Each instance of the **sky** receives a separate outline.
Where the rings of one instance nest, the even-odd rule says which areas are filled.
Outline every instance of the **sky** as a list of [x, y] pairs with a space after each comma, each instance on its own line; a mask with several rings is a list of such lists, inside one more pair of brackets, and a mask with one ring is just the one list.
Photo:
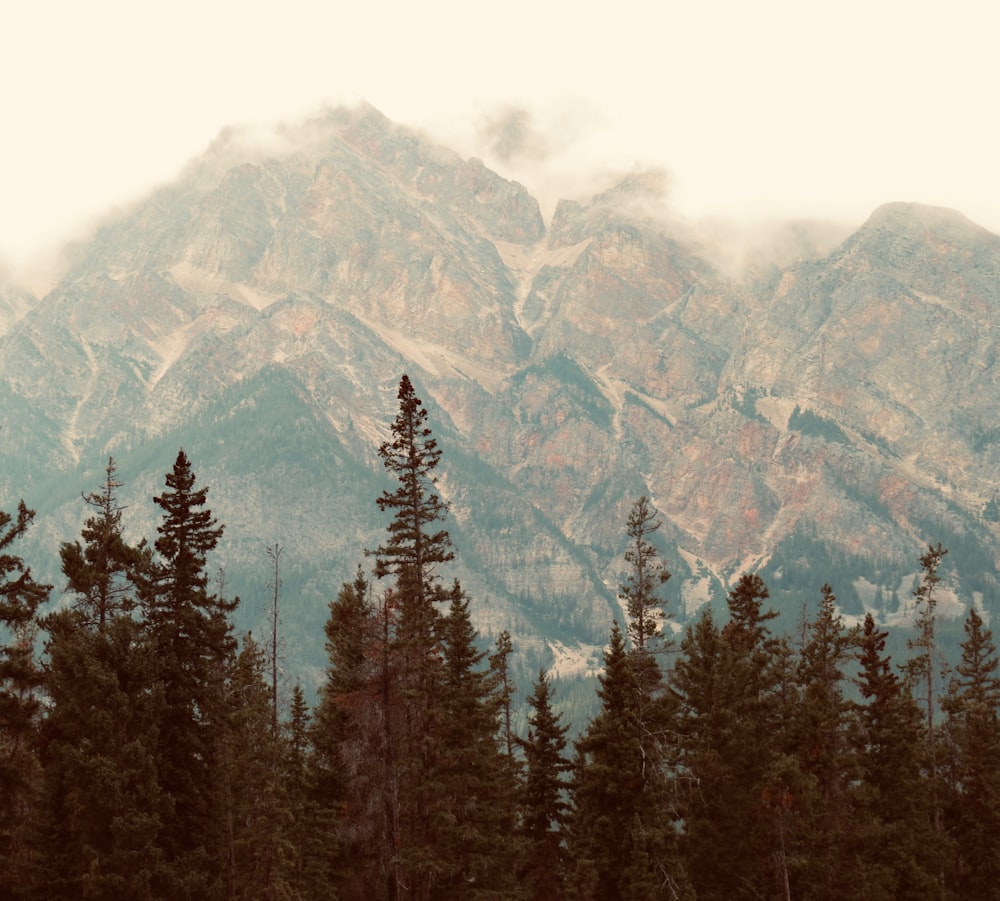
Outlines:
[[1000, 52], [1000, 4], [979, 0], [840, 0], [836, 3], [807, 0], [617, 0], [613, 3], [555, 0], [342, 2], [338, 0], [179, 0], [158, 4], [141, 0], [35, 0], [7, 5], [0, 44], [0, 260], [13, 270], [174, 176], [225, 127], [294, 123], [329, 106], [367, 101], [395, 121], [415, 127], [521, 181], [546, 204], [556, 195], [580, 199], [611, 184], [613, 175], [651, 167], [667, 173], [666, 201], [678, 215], [752, 222], [776, 218], [825, 218], [859, 225], [883, 201], [914, 201], [953, 207], [1000, 234]]

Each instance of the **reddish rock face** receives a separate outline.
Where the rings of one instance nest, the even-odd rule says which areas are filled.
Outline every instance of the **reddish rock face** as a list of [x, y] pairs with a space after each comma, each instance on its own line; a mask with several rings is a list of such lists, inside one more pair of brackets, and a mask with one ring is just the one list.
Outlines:
[[[168, 444], [206, 455], [215, 502], [233, 540], [227, 570], [254, 566], [254, 548], [276, 538], [301, 556], [315, 616], [378, 533], [376, 448], [387, 432], [400, 373], [413, 377], [444, 451], [443, 492], [453, 505], [459, 571], [482, 625], [510, 628], [537, 650], [546, 640], [603, 642], [621, 575], [625, 519], [635, 497], [647, 493], [658, 507], [676, 607], [690, 612], [746, 567], [763, 567], [774, 576], [777, 601], [790, 572], [812, 567], [816, 582], [859, 579], [898, 592], [926, 543], [958, 544], [978, 568], [976, 588], [951, 575], [967, 599], [997, 584], [998, 534], [979, 514], [1000, 491], [1000, 386], [996, 338], [1000, 331], [1000, 239], [954, 213], [909, 205], [886, 206], [832, 252], [814, 253], [807, 230], [790, 227], [771, 263], [761, 251], [746, 270], [720, 272], [692, 231], [665, 216], [656, 179], [634, 178], [585, 202], [563, 201], [548, 228], [527, 189], [364, 110], [333, 112], [289, 133], [280, 155], [221, 143], [179, 180], [99, 232], [52, 294], [42, 299], [0, 290], [0, 422], [8, 493], [49, 497], [50, 525], [38, 531], [67, 537], [87, 475], [114, 453], [123, 476], [136, 486], [136, 531], [143, 530], [141, 489], [165, 469]], [[833, 585], [849, 605], [851, 589]]]

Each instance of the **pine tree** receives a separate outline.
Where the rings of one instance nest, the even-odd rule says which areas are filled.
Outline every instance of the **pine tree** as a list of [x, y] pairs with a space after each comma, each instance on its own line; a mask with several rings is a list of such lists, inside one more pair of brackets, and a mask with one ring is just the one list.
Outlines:
[[392, 440], [383, 443], [378, 451], [386, 470], [398, 483], [395, 491], [386, 491], [376, 500], [380, 510], [393, 512], [386, 541], [375, 550], [375, 577], [394, 576], [393, 586], [386, 592], [383, 613], [386, 658], [379, 670], [386, 707], [382, 742], [392, 803], [386, 803], [387, 846], [398, 849], [388, 870], [387, 897], [392, 901], [401, 895], [404, 884], [416, 898], [429, 897], [444, 873], [436, 838], [439, 832], [437, 824], [446, 814], [442, 807], [442, 787], [434, 783], [442, 767], [443, 749], [438, 737], [441, 721], [443, 665], [438, 640], [441, 615], [436, 605], [447, 601], [447, 592], [440, 583], [438, 567], [454, 559], [449, 532], [439, 527], [448, 509], [436, 490], [436, 472], [442, 454], [426, 423], [427, 413], [406, 374], [402, 376], [398, 391], [399, 411], [391, 426]]
[[437, 528], [447, 512], [447, 505], [435, 490], [437, 469], [441, 458], [441, 451], [426, 424], [427, 414], [408, 377], [403, 375], [398, 389], [399, 411], [391, 428], [393, 440], [385, 442], [379, 447], [379, 454], [388, 473], [399, 482], [395, 491], [385, 491], [377, 500], [379, 510], [393, 512], [393, 519], [388, 528], [388, 540], [376, 550], [375, 577], [396, 576], [395, 590], [402, 600], [402, 618], [400, 629], [406, 639], [431, 642], [435, 617], [434, 602], [444, 601], [444, 594], [438, 581], [437, 566], [453, 559], [450, 536], [446, 530]]
[[225, 732], [225, 682], [236, 649], [228, 617], [238, 603], [208, 589], [207, 556], [216, 546], [223, 531], [206, 507], [207, 488], [197, 488], [195, 476], [182, 449], [166, 479], [167, 490], [153, 500], [164, 511], [155, 546], [159, 556], [144, 604], [150, 647], [157, 663], [157, 683], [163, 699], [158, 719], [157, 765], [161, 786], [171, 807], [162, 835], [162, 844], [174, 881], [164, 890], [176, 897], [208, 897], [223, 890], [225, 865], [225, 834], [221, 786], [220, 744]]
[[43, 788], [36, 822], [41, 856], [35, 891], [47, 898], [154, 898], [164, 877], [160, 834], [168, 808], [159, 785], [156, 761], [156, 700], [154, 663], [144, 648], [141, 625], [126, 614], [113, 614], [100, 626], [88, 622], [81, 610], [61, 609], [44, 620], [48, 633], [46, 683], [49, 710], [42, 727]]
[[451, 588], [448, 614], [442, 617], [439, 628], [444, 667], [437, 741], [441, 747], [439, 774], [428, 782], [440, 787], [439, 810], [441, 817], [435, 853], [441, 873], [434, 888], [435, 897], [496, 898], [513, 893], [514, 849], [511, 843], [516, 817], [516, 788], [509, 762], [498, 741], [499, 699], [494, 690], [494, 674], [482, 664], [487, 654], [477, 648], [478, 635], [471, 623], [468, 600], [457, 580]]
[[795, 678], [800, 694], [791, 728], [791, 749], [802, 777], [798, 807], [800, 814], [797, 835], [792, 836], [792, 893], [794, 897], [833, 900], [845, 897], [855, 876], [850, 867], [848, 848], [852, 827], [851, 790], [856, 774], [856, 764], [848, 730], [851, 705], [845, 696], [846, 670], [852, 661], [858, 638], [858, 629], [848, 629], [836, 611], [836, 598], [829, 584], [824, 584], [819, 611], [813, 621], [807, 625], [806, 638], [797, 663]]
[[310, 813], [316, 831], [325, 835], [323, 858], [319, 861], [304, 861], [318, 876], [326, 872], [342, 897], [362, 899], [366, 892], [382, 895], [388, 893], [396, 846], [396, 777], [391, 754], [394, 750], [390, 710], [396, 702], [395, 684], [389, 662], [390, 612], [384, 608], [377, 610], [369, 599], [369, 584], [360, 566], [352, 582], [343, 583], [336, 599], [329, 604], [330, 614], [325, 626], [326, 648], [329, 664], [310, 732], [314, 752], [310, 766], [316, 809]]
[[573, 883], [579, 897], [611, 900], [623, 898], [628, 887], [621, 885], [621, 876], [628, 867], [628, 837], [641, 790], [641, 754], [639, 750], [636, 705], [638, 689], [618, 623], [613, 623], [598, 694], [601, 704], [600, 712], [576, 744], [572, 795], [573, 809], [569, 847], [574, 866]]
[[957, 898], [1000, 898], [1000, 850], [995, 837], [1000, 834], [1000, 685], [1000, 667], [992, 634], [975, 608], [971, 608], [966, 620], [961, 659], [944, 705], [948, 719], [948, 731], [954, 743], [956, 760], [952, 781], [956, 788], [950, 807], [948, 821], [957, 851], [954, 893]]
[[[948, 839], [944, 832], [944, 797], [946, 790], [940, 764], [944, 753], [942, 737], [937, 732], [937, 719], [940, 696], [939, 683], [946, 674], [948, 667], [941, 654], [936, 637], [937, 601], [936, 589], [941, 580], [938, 570], [947, 551], [940, 543], [935, 547], [930, 547], [920, 558], [922, 574], [919, 584], [913, 592], [917, 608], [916, 627], [918, 636], [907, 641], [908, 650], [915, 653], [907, 662], [905, 667], [908, 689], [917, 696], [923, 707], [925, 728], [923, 747], [927, 774], [926, 787], [934, 830], [937, 835], [936, 845], [943, 855]], [[938, 873], [939, 891], [943, 893], [945, 889], [945, 874], [943, 870]]]
[[530, 901], [556, 901], [564, 896], [564, 871], [563, 830], [567, 820], [568, 805], [564, 798], [567, 786], [564, 777], [572, 767], [564, 756], [568, 727], [560, 722], [561, 717], [552, 708], [552, 690], [548, 673], [542, 669], [527, 701], [530, 708], [527, 737], [517, 741], [524, 754], [524, 781], [521, 798], [521, 830], [524, 847], [524, 859], [518, 874]]
[[924, 693], [922, 698], [925, 714], [925, 725], [928, 744], [932, 749], [935, 743], [935, 726], [937, 687], [937, 680], [941, 666], [936, 640], [937, 602], [936, 589], [941, 580], [938, 572], [941, 562], [947, 551], [939, 543], [936, 548], [930, 547], [920, 558], [922, 576], [918, 585], [913, 592], [917, 608], [917, 637], [908, 641], [909, 649], [918, 653], [909, 659], [906, 668], [909, 682], [912, 688]]
[[600, 679], [601, 711], [576, 743], [572, 797], [573, 806], [569, 836], [573, 889], [579, 898], [606, 899], [680, 898], [689, 896], [687, 878], [676, 852], [674, 826], [664, 799], [664, 785], [653, 761], [645, 757], [638, 711], [641, 689], [619, 627], [615, 622], [605, 654], [605, 670]]
[[266, 656], [249, 632], [245, 637], [229, 681], [227, 696], [229, 707], [223, 751], [224, 769], [222, 774], [226, 804], [228, 897], [272, 900], [288, 898], [290, 889], [286, 878], [294, 851], [288, 838], [292, 823], [293, 813], [283, 786], [283, 766], [285, 750], [281, 735], [273, 731], [272, 693], [265, 679]]
[[[386, 541], [370, 554], [376, 558], [375, 577], [391, 581], [374, 601], [361, 571], [353, 583], [344, 585], [332, 606], [326, 632], [330, 665], [312, 730], [319, 790], [327, 809], [336, 812], [334, 865], [340, 895], [351, 898], [501, 897], [512, 888], [508, 839], [514, 827], [514, 795], [509, 758], [501, 753], [499, 713], [503, 706], [495, 672], [485, 667], [464, 594], [456, 582], [449, 591], [441, 585], [439, 567], [454, 558], [449, 535], [440, 525], [448, 508], [434, 488], [441, 453], [426, 423], [427, 413], [405, 374], [399, 385], [399, 412], [391, 426], [392, 439], [379, 447], [384, 466], [398, 486], [377, 498], [379, 509], [392, 513]], [[447, 615], [438, 608], [448, 602]]]
[[676, 765], [678, 783], [683, 791], [681, 850], [699, 898], [730, 899], [784, 893], [785, 870], [783, 848], [788, 820], [794, 814], [796, 769], [785, 753], [783, 691], [787, 653], [783, 642], [773, 637], [766, 625], [776, 614], [762, 611], [768, 588], [757, 575], [743, 575], [729, 595], [730, 621], [719, 631], [708, 609], [687, 632], [669, 682], [678, 699]]
[[100, 491], [84, 495], [84, 502], [95, 511], [85, 522], [82, 532], [83, 546], [79, 541], [64, 543], [60, 549], [63, 573], [67, 579], [67, 590], [75, 594], [71, 605], [82, 612], [85, 623], [103, 626], [112, 615], [132, 610], [137, 605], [136, 582], [149, 567], [151, 552], [144, 540], [137, 546], [131, 546], [124, 540], [121, 521], [123, 509], [118, 503], [116, 491], [124, 484], [117, 479], [114, 459], [109, 457], [105, 481]]
[[301, 684], [297, 682], [293, 688], [289, 720], [284, 724], [285, 750], [282, 780], [292, 815], [288, 836], [293, 854], [285, 863], [284, 878], [289, 888], [289, 897], [306, 901], [320, 901], [337, 897], [331, 865], [331, 847], [336, 843], [330, 812], [321, 801], [317, 788], [318, 782], [311, 736], [311, 716]]
[[36, 626], [35, 612], [48, 596], [51, 586], [37, 583], [22, 558], [12, 553], [12, 546], [27, 530], [35, 514], [20, 501], [16, 517], [0, 510], [0, 861], [13, 880], [19, 879], [26, 865], [27, 850], [23, 841], [22, 831], [37, 778], [36, 729], [39, 704], [36, 692], [42, 681], [42, 675], [34, 660], [33, 643]]
[[857, 800], [858, 820], [855, 827], [856, 853], [861, 871], [855, 897], [870, 899], [926, 899], [938, 894], [939, 843], [935, 838], [922, 770], [924, 751], [920, 709], [892, 668], [891, 658], [885, 654], [886, 632], [878, 631], [870, 612], [864, 622], [858, 653], [860, 669], [857, 680], [863, 702], [855, 706], [853, 742], [858, 749], [861, 781]]
[[634, 503], [627, 521], [627, 534], [630, 541], [625, 553], [625, 558], [631, 569], [626, 581], [619, 591], [619, 598], [626, 602], [629, 619], [628, 631], [634, 648], [641, 653], [645, 651], [647, 642], [658, 635], [661, 627], [658, 616], [662, 603], [656, 592], [670, 577], [669, 571], [660, 563], [658, 550], [647, 539], [663, 526], [648, 497], [642, 496]]
[[502, 745], [509, 761], [513, 766], [515, 737], [512, 724], [512, 710], [514, 691], [514, 686], [510, 676], [509, 658], [513, 650], [509, 631], [503, 630], [497, 638], [496, 650], [489, 658], [490, 671], [493, 673], [497, 698], [501, 717]]
[[632, 646], [629, 652], [638, 690], [637, 715], [642, 754], [650, 773], [663, 771], [664, 750], [661, 737], [672, 714], [671, 696], [663, 694], [663, 674], [654, 654], [664, 645], [661, 637], [662, 601], [657, 594], [658, 589], [670, 578], [670, 573], [659, 560], [659, 552], [647, 539], [662, 526], [648, 498], [643, 496], [633, 504], [626, 526], [629, 542], [624, 556], [631, 569], [619, 593], [619, 598], [626, 603], [628, 614], [628, 631]]
[[98, 511], [83, 524], [83, 543], [64, 543], [60, 551], [72, 603], [45, 618], [48, 664], [46, 669], [47, 713], [43, 727], [44, 792], [38, 812], [43, 860], [39, 887], [47, 897], [150, 897], [162, 866], [158, 843], [164, 809], [155, 766], [154, 666], [144, 642], [143, 625], [132, 618], [140, 587], [144, 585], [150, 557], [144, 545], [130, 547], [123, 538], [114, 463], [110, 459], [102, 492], [83, 496], [86, 503]]

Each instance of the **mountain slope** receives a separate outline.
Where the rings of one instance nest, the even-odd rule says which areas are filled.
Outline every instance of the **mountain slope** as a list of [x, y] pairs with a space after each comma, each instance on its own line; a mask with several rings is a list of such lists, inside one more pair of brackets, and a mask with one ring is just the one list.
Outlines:
[[486, 635], [511, 628], [525, 674], [554, 662], [565, 671], [587, 667], [606, 637], [623, 568], [624, 523], [633, 499], [647, 493], [661, 511], [671, 610], [681, 622], [746, 567], [763, 568], [780, 606], [796, 611], [829, 579], [849, 614], [872, 608], [887, 620], [902, 618], [921, 547], [939, 540], [953, 549], [946, 581], [955, 604], [997, 609], [998, 527], [982, 514], [1000, 490], [996, 339], [1000, 301], [1000, 239], [949, 211], [895, 203], [882, 208], [832, 252], [737, 280], [713, 266], [693, 234], [654, 215], [657, 180], [638, 175], [586, 202], [563, 201], [548, 228], [525, 188], [362, 109], [331, 111], [261, 149], [228, 132], [176, 181], [97, 234], [59, 285], [36, 304], [21, 301], [0, 339], [0, 506], [22, 496], [39, 510], [35, 569], [52, 578], [58, 541], [73, 539], [84, 514], [78, 493], [94, 489], [109, 453], [120, 463], [133, 533], [153, 535], [151, 502], [179, 444], [185, 447], [227, 532], [218, 554], [228, 584], [242, 595], [244, 627], [259, 622], [268, 593], [265, 545], [281, 542], [289, 667], [321, 666], [324, 608], [385, 528], [373, 502], [384, 484], [375, 452], [394, 414], [396, 384], [404, 370], [414, 381], [444, 452], [443, 494], [450, 501], [459, 575], [474, 599], [475, 621]]

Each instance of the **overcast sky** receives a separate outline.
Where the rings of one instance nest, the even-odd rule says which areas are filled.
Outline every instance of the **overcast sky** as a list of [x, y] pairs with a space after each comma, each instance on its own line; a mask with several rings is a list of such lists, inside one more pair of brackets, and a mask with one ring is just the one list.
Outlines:
[[[669, 173], [669, 202], [684, 216], [833, 218], [859, 223], [882, 201], [911, 200], [953, 207], [1000, 233], [1000, 51], [1000, 5], [986, 0], [841, 0], [835, 3], [804, 0], [618, 0], [608, 3], [555, 0], [511, 0], [490, 4], [441, 0], [345, 4], [334, 0], [179, 0], [154, 4], [140, 0], [34, 0], [7, 4], [0, 39], [0, 257], [15, 262], [71, 233], [73, 229], [173, 176], [227, 125], [295, 121], [331, 103], [368, 101], [393, 120], [429, 129], [464, 153], [483, 156], [537, 193], [584, 194], [598, 182], [587, 176], [656, 165]], [[520, 123], [527, 139], [503, 162], [497, 122]]]

